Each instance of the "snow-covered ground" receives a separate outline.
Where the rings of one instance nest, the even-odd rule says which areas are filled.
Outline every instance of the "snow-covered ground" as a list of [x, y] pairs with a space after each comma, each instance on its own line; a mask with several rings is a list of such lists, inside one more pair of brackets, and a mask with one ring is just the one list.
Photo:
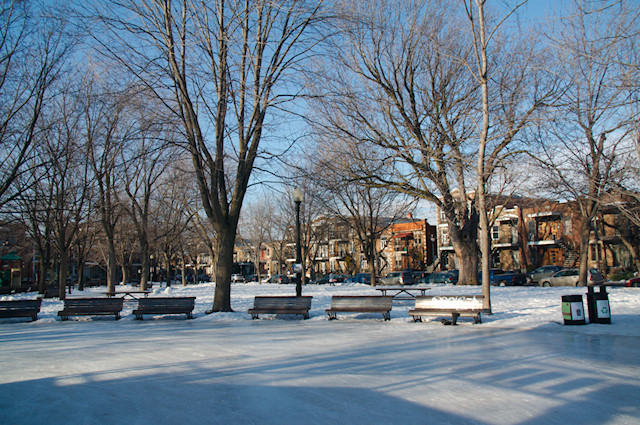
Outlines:
[[[310, 319], [268, 316], [254, 321], [247, 313], [256, 295], [295, 295], [295, 285], [235, 284], [232, 289], [232, 313], [204, 314], [212, 305], [214, 284], [153, 288], [151, 296], [196, 296], [195, 320], [186, 320], [184, 316], [146, 316], [144, 321], [134, 320], [135, 302], [126, 301], [122, 319], [81, 316], [62, 323], [56, 316], [63, 302], [45, 299], [36, 323], [20, 319], [0, 319], [0, 424], [322, 424], [326, 423], [375, 424], [417, 423], [424, 424], [640, 424], [640, 289], [617, 287], [608, 289], [612, 315], [611, 325], [562, 326], [561, 295], [586, 293], [586, 288], [492, 287], [493, 315], [483, 315], [483, 323], [475, 326], [469, 318], [461, 318], [458, 326], [444, 326], [437, 320], [413, 324], [407, 313], [413, 302], [395, 300], [390, 322], [384, 322], [379, 314], [339, 314], [339, 320], [329, 322], [324, 310], [330, 306], [331, 295], [378, 294], [374, 288], [358, 284], [303, 287], [303, 295], [313, 295]], [[480, 287], [442, 286], [428, 291], [432, 294], [480, 294]], [[104, 287], [72, 292], [71, 297], [102, 296]], [[31, 298], [36, 294], [23, 294], [0, 299]]]

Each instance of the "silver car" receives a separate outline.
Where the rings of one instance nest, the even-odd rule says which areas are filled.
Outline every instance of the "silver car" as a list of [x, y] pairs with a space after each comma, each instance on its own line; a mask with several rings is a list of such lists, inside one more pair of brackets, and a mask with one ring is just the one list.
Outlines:
[[[543, 278], [540, 282], [541, 286], [549, 287], [554, 286], [578, 286], [579, 280], [579, 269], [575, 268], [561, 270], [548, 277]], [[596, 285], [604, 282], [604, 278], [598, 270], [594, 268], [589, 268], [587, 275], [587, 285]]]

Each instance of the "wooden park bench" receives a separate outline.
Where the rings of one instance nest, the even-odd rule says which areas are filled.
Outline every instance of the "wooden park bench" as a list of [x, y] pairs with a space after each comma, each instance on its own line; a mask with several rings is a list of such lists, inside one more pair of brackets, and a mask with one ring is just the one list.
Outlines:
[[155, 297], [153, 298], [142, 298], [138, 299], [138, 308], [132, 312], [138, 320], [142, 320], [144, 314], [186, 314], [188, 319], [192, 319], [193, 317], [192, 312], [195, 305], [195, 297]]
[[33, 321], [37, 320], [37, 315], [40, 310], [42, 300], [39, 298], [34, 300], [12, 300], [0, 301], [0, 318], [27, 317], [31, 317]]
[[336, 314], [340, 312], [367, 313], [381, 313], [385, 321], [390, 320], [390, 311], [392, 307], [393, 296], [333, 296], [331, 302], [331, 308], [325, 310], [329, 316], [329, 320], [336, 319]]
[[304, 319], [309, 318], [309, 310], [311, 306], [312, 296], [303, 296], [299, 297], [295, 296], [256, 296], [254, 299], [254, 307], [247, 312], [252, 315], [252, 319], [257, 319], [259, 314], [290, 314], [303, 315]]
[[114, 315], [116, 320], [120, 320], [120, 313], [123, 308], [123, 298], [70, 298], [64, 300], [64, 309], [58, 312], [58, 316], [60, 316], [62, 321], [68, 320], [69, 316], [92, 315]]
[[415, 307], [407, 313], [414, 317], [414, 321], [422, 321], [422, 316], [440, 316], [451, 315], [452, 321], [443, 320], [444, 324], [456, 325], [459, 316], [474, 318], [474, 324], [481, 323], [481, 313], [483, 309], [483, 295], [434, 295], [432, 296], [417, 296], [415, 302]]

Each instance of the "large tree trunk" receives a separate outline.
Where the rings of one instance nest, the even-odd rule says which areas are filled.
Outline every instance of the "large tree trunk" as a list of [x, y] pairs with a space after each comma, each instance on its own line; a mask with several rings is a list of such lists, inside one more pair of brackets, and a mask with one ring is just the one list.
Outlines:
[[233, 255], [235, 236], [235, 229], [224, 228], [217, 232], [216, 241], [216, 254], [215, 263], [216, 267], [215, 276], [215, 282], [216, 288], [212, 308], [209, 312], [228, 312], [232, 311], [230, 298], [231, 290], [231, 277], [233, 265]]
[[477, 285], [478, 257], [478, 247], [476, 241], [472, 240], [473, 241], [467, 241], [454, 244], [454, 250], [459, 260], [459, 276], [458, 285]]

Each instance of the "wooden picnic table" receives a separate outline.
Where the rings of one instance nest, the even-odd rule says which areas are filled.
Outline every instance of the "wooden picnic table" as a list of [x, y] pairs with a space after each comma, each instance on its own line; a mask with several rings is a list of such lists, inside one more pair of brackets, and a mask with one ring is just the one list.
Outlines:
[[431, 287], [421, 286], [416, 286], [406, 285], [404, 286], [383, 286], [375, 287], [375, 289], [381, 292], [383, 296], [387, 295], [387, 291], [391, 292], [390, 294], [396, 299], [415, 299], [417, 294], [424, 296], [427, 290], [431, 289]]
[[137, 297], [133, 294], [143, 294], [145, 298], [149, 296], [147, 295], [151, 292], [147, 290], [117, 290], [115, 291], [108, 291], [103, 293], [109, 298], [116, 297], [122, 295], [121, 298], [125, 299], [124, 298], [128, 296], [132, 299], [136, 300], [140, 299], [140, 296]]

